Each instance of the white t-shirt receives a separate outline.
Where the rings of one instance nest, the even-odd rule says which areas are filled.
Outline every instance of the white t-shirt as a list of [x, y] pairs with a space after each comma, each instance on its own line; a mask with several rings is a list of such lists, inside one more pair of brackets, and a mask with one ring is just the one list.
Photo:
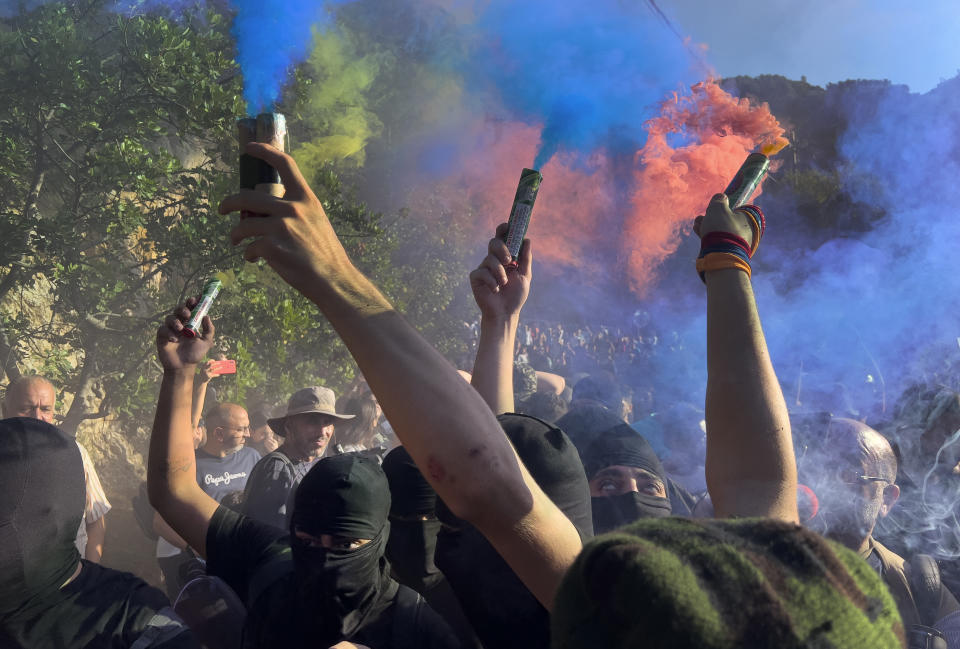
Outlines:
[[91, 458], [85, 448], [78, 442], [76, 442], [81, 454], [85, 476], [86, 494], [85, 512], [79, 527], [75, 544], [82, 558], [84, 556], [88, 538], [86, 527], [102, 517], [112, 508], [104, 491]]

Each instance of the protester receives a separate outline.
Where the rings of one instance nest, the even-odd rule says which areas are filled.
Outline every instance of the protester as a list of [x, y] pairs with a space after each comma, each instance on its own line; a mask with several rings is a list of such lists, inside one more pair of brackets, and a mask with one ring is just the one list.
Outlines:
[[430, 605], [451, 627], [464, 647], [479, 648], [480, 644], [449, 583], [435, 564], [437, 538], [441, 525], [436, 513], [436, 493], [423, 476], [406, 450], [401, 446], [389, 452], [384, 459], [383, 468], [391, 490], [390, 534], [386, 549], [394, 577], [402, 584], [420, 593]]
[[599, 435], [582, 455], [584, 467], [590, 485], [594, 528], [596, 533], [604, 533], [643, 518], [677, 515], [691, 516], [696, 499], [680, 486], [669, 479], [659, 459], [648, 442], [628, 425], [622, 424]]
[[323, 454], [334, 433], [335, 421], [347, 422], [354, 416], [336, 412], [334, 392], [329, 388], [314, 386], [299, 390], [290, 397], [285, 416], [268, 420], [269, 427], [284, 441], [279, 448], [261, 459], [253, 468], [246, 484], [243, 512], [256, 520], [283, 530], [287, 528], [287, 503], [293, 488], [297, 485], [313, 464]]
[[352, 415], [352, 419], [344, 424], [336, 431], [334, 449], [339, 454], [350, 452], [363, 452], [370, 451], [378, 457], [382, 458], [384, 451], [377, 443], [377, 436], [379, 419], [381, 414], [376, 400], [369, 391], [359, 391], [342, 399], [338, 403], [339, 410]]
[[7, 648], [52, 649], [64, 647], [112, 648], [199, 648], [191, 633], [175, 618], [164, 595], [135, 576], [110, 569], [81, 558], [75, 544], [76, 530], [84, 514], [84, 469], [80, 452], [73, 438], [52, 425], [31, 416], [0, 420], [0, 646]]
[[[244, 446], [245, 439], [249, 436], [248, 418], [244, 409], [236, 404], [223, 403], [213, 406], [208, 412], [205, 422], [209, 422], [210, 431], [203, 446], [195, 450], [196, 482], [204, 492], [218, 502], [227, 502], [230, 506], [239, 507], [247, 480], [261, 457], [257, 452]], [[154, 516], [154, 531], [158, 534], [156, 554], [168, 595], [174, 602], [186, 582], [185, 576], [186, 567], [196, 559], [195, 549], [158, 513]], [[193, 394], [191, 418], [197, 413], [196, 400], [199, 393], [195, 388]]]
[[[151, 502], [176, 531], [208, 561], [208, 572], [224, 580], [241, 598], [248, 610], [243, 636], [243, 647], [304, 646], [328, 646], [344, 639], [384, 649], [401, 645], [399, 637], [415, 646], [444, 648], [460, 646], [451, 632], [418, 595], [393, 581], [383, 555], [388, 537], [389, 487], [376, 461], [351, 453], [318, 461], [296, 492], [289, 533], [228, 509], [204, 492], [188, 475], [196, 460], [190, 450], [190, 404], [195, 367], [212, 345], [214, 330], [209, 317], [204, 319], [202, 335], [190, 338], [179, 335], [191, 311], [183, 306], [157, 332], [158, 357], [165, 370], [151, 443], [147, 480]], [[243, 430], [245, 417], [236, 407], [225, 405], [210, 424], [212, 437], [230, 440], [216, 429]], [[326, 401], [320, 392], [310, 391], [313, 400], [295, 400], [292, 414], [318, 414], [304, 411], [317, 407], [333, 407], [332, 393]]]
[[820, 506], [818, 515], [808, 524], [855, 552], [871, 566], [885, 581], [897, 605], [906, 628], [910, 631], [918, 626], [939, 628], [951, 634], [954, 641], [949, 649], [957, 649], [960, 645], [960, 603], [941, 583], [939, 571], [932, 559], [924, 563], [923, 555], [905, 558], [896, 554], [872, 537], [878, 519], [887, 516], [898, 500], [900, 491], [896, 483], [898, 461], [888, 441], [875, 430], [858, 421], [839, 418], [832, 420], [821, 438], [819, 446], [809, 452], [804, 465], [804, 470], [818, 495]]
[[263, 410], [259, 408], [249, 412], [251, 432], [246, 445], [260, 453], [263, 457], [279, 448], [281, 442], [270, 427], [268, 423], [269, 415]]
[[[83, 519], [78, 528], [75, 542], [79, 552], [86, 560], [98, 563], [102, 560], [106, 533], [105, 518], [111, 507], [88, 452], [79, 442], [75, 440], [80, 451], [84, 470], [86, 493], [86, 502]], [[10, 384], [6, 391], [3, 405], [4, 417], [32, 417], [53, 425], [56, 400], [55, 389], [50, 381], [40, 376], [26, 376]]]
[[207, 442], [196, 451], [196, 478], [198, 483], [205, 492], [218, 502], [230, 499], [231, 503], [240, 502], [250, 473], [261, 458], [258, 452], [244, 445], [250, 434], [249, 419], [245, 409], [237, 404], [227, 403], [219, 403], [208, 412], [205, 418], [207, 429]]

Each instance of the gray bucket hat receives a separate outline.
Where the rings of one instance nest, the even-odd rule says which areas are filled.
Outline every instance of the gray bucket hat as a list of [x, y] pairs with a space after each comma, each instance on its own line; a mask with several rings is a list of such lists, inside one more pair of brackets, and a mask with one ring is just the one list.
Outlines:
[[287, 411], [284, 417], [267, 419], [267, 423], [276, 435], [285, 436], [284, 424], [288, 417], [301, 414], [316, 413], [327, 415], [335, 418], [344, 420], [353, 419], [355, 415], [342, 414], [335, 412], [336, 398], [334, 392], [329, 388], [321, 386], [313, 386], [299, 390], [292, 395], [288, 402]]

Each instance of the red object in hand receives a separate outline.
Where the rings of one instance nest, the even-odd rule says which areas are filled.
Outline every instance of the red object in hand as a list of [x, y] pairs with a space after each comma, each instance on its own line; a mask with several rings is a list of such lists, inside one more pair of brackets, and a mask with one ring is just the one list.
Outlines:
[[236, 360], [215, 360], [210, 363], [209, 372], [212, 376], [216, 376], [236, 373]]

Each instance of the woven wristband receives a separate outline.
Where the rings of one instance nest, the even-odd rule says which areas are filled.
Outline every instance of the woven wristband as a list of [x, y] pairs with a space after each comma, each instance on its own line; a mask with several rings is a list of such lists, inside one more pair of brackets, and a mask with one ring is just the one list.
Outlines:
[[749, 279], [752, 275], [752, 270], [749, 262], [738, 255], [726, 252], [712, 252], [696, 260], [696, 268], [702, 281], [705, 283], [705, 273], [709, 271], [720, 270], [733, 268], [745, 271]]
[[755, 253], [764, 234], [766, 225], [765, 217], [761, 209], [757, 206], [750, 204], [737, 207], [733, 212], [739, 212], [745, 215], [753, 233], [753, 243], [750, 254], [751, 258]]

